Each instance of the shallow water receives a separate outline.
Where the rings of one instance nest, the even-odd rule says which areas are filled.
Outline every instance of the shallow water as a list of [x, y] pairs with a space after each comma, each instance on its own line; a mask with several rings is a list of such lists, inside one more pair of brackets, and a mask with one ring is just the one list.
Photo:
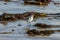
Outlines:
[[[32, 26], [27, 26], [29, 25], [28, 22], [27, 22], [23, 20], [18, 20], [20, 21], [10, 22], [9, 22], [7, 26], [5, 26], [1, 24], [0, 25], [0, 32], [11, 32], [12, 29], [16, 30], [11, 34], [0, 34], [0, 40], [60, 40], [60, 34], [59, 33], [55, 34], [50, 35], [52, 36], [46, 37], [31, 37], [31, 38], [26, 35], [25, 32], [25, 28], [27, 27], [31, 29], [35, 28]], [[34, 11], [32, 12], [39, 12], [52, 13], [60, 13], [60, 6], [57, 6], [55, 5], [51, 2], [48, 6], [44, 7], [37, 6], [33, 5], [24, 5], [17, 3], [11, 2], [7, 3], [7, 5], [2, 4], [5, 3], [0, 1], [0, 12], [1, 14], [0, 15], [4, 13], [3, 12], [11, 13], [14, 14], [19, 13], [30, 12]], [[60, 25], [60, 20], [59, 19], [57, 20], [54, 19], [50, 20], [47, 18], [43, 19], [37, 19], [34, 23], [32, 20], [31, 24], [33, 25], [37, 23], [45, 23], [49, 25]], [[60, 28], [55, 28], [57, 29], [52, 28], [52, 30], [60, 30]], [[18, 24], [21, 24], [23, 26], [18, 26]]]

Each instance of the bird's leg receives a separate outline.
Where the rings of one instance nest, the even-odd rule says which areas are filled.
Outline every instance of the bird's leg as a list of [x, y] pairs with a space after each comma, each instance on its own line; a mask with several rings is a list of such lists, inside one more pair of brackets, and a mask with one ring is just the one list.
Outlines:
[[31, 24], [31, 22], [29, 22], [29, 27]]
[[31, 22], [28, 22], [28, 26], [31, 26]]
[[30, 21], [30, 25], [31, 27], [31, 23]]

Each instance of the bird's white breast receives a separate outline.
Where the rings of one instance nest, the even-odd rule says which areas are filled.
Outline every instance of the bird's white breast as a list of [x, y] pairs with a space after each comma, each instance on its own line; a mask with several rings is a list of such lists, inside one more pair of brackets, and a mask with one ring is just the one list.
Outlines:
[[33, 15], [30, 16], [28, 21], [30, 22], [33, 21]]

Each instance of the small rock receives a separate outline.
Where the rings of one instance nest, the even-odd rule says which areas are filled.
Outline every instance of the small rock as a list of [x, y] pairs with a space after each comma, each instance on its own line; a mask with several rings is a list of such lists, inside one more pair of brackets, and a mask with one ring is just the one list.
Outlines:
[[4, 3], [4, 5], [7, 5], [7, 3]]
[[18, 26], [21, 26], [21, 24], [18, 24]]
[[12, 32], [16, 30], [12, 29], [11, 32], [12, 30]]

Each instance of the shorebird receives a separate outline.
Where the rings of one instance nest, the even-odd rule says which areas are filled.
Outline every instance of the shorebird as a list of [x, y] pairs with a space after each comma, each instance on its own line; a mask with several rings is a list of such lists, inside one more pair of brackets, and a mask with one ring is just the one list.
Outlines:
[[30, 22], [30, 26], [32, 21], [33, 21], [34, 17], [34, 12], [30, 12], [28, 18], [26, 19], [29, 24]]

